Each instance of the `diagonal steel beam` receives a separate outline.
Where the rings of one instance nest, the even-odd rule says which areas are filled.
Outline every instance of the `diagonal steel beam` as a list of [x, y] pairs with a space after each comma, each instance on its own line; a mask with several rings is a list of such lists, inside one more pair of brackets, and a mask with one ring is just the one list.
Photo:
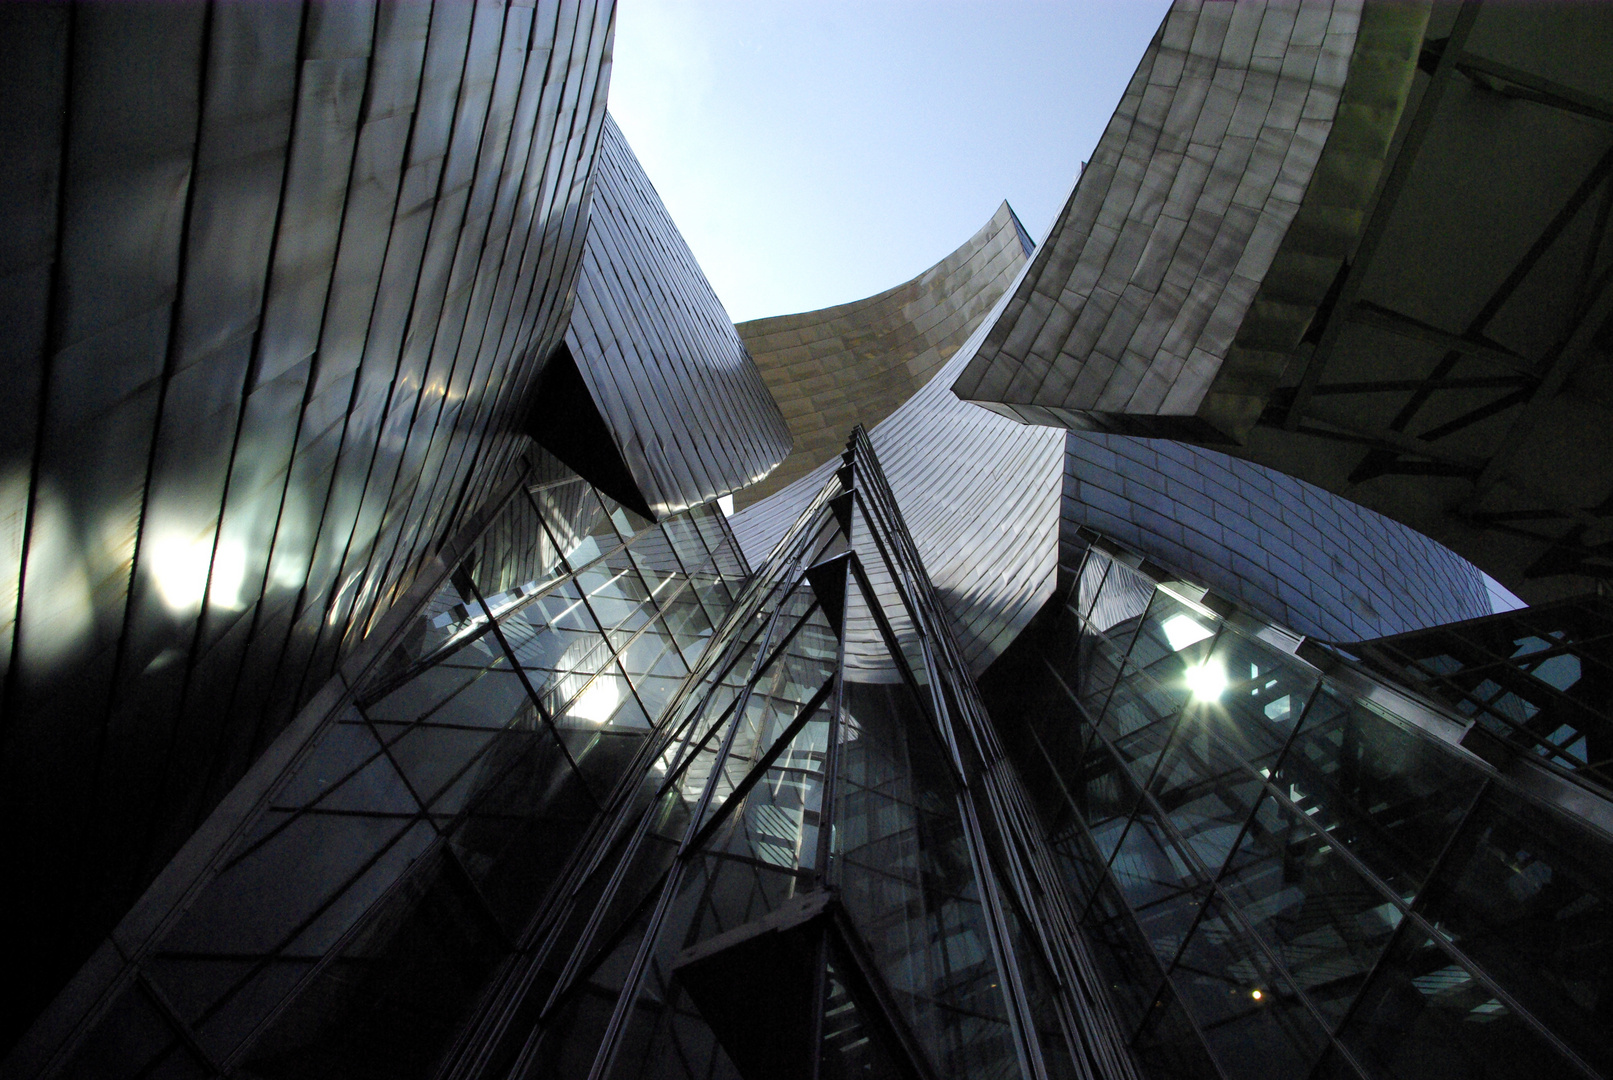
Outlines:
[[[1386, 232], [1389, 219], [1408, 178], [1422, 143], [1429, 133], [1442, 96], [1456, 70], [1456, 63], [1479, 12], [1479, 0], [1465, 0], [1428, 84], [1418, 103], [1371, 211], [1355, 253], [1348, 265], [1335, 312], [1351, 312], [1359, 299], [1365, 275]], [[1296, 430], [1347, 319], [1334, 317], [1327, 322], [1317, 346], [1307, 362], [1283, 426], [1288, 431]]]

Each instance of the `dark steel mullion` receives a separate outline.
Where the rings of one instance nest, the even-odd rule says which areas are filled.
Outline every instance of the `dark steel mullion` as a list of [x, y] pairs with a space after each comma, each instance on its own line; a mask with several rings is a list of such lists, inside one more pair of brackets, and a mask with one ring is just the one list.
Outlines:
[[832, 674], [807, 703], [802, 706], [788, 727], [784, 729], [764, 754], [752, 766], [747, 774], [723, 803], [687, 843], [686, 849], [691, 851], [702, 847], [712, 834], [772, 767], [774, 763], [801, 732], [816, 713], [832, 690], [834, 681]]
[[[618, 647], [614, 647], [600, 666], [582, 685], [578, 690], [561, 704], [562, 713], [603, 674], [614, 664], [618, 666], [622, 677], [628, 682], [632, 695], [648, 718], [649, 712], [638, 697], [637, 687], [631, 676], [619, 662], [623, 654], [644, 635], [656, 627], [666, 613], [666, 606], [653, 604], [653, 597], [645, 603], [651, 603], [656, 613], [637, 629], [629, 633], [629, 637]], [[693, 587], [692, 580], [685, 575], [683, 582], [664, 600], [666, 604], [672, 603]], [[672, 642], [672, 649], [678, 649], [669, 629], [666, 638]], [[605, 631], [604, 639], [609, 645], [609, 631]], [[655, 722], [652, 718], [652, 731]], [[594, 616], [596, 624], [600, 621]]]
[[[153, 1072], [169, 1062], [176, 1046], [182, 1046], [195, 1056], [215, 1076], [228, 1075], [228, 1070], [204, 1045], [190, 1024], [185, 1021], [162, 988], [143, 971], [137, 970], [131, 983], [136, 993], [144, 993], [156, 1011], [170, 1026], [175, 1041], [135, 1074], [135, 1080], [150, 1076]], [[205, 959], [215, 958], [209, 954]]]
[[1006, 920], [991, 863], [968, 788], [960, 788], [955, 795], [955, 802], [964, 827], [966, 846], [970, 854], [988, 939], [1000, 977], [998, 987], [1023, 1074], [1030, 1080], [1046, 1080], [1047, 1073], [1028, 996], [1011, 943]]
[[[686, 752], [669, 771], [659, 790], [663, 794], [681, 777], [695, 756], [718, 731], [723, 731], [725, 722], [732, 715], [737, 715], [736, 711], [742, 697], [748, 698], [748, 694], [736, 693], [735, 699], [727, 706], [699, 743], [695, 745], [692, 752]], [[753, 672], [752, 682], [756, 673], [767, 670], [780, 656], [807, 621], [818, 605], [815, 600], [801, 616], [786, 638]], [[747, 646], [756, 640], [754, 635], [745, 642]], [[780, 601], [780, 610], [790, 594]], [[691, 715], [698, 716], [703, 709]], [[746, 683], [746, 690], [752, 684]]]
[[[1180, 835], [1151, 791], [1162, 764], [1177, 742], [1177, 734], [1185, 721], [1186, 706], [1178, 706], [1156, 757], [1143, 781], [1138, 782], [1127, 761], [1115, 747], [1113, 743], [1094, 723], [1091, 736], [1100, 741], [1138, 789], [1140, 794], [1138, 806], [1147, 801], [1164, 829], [1168, 827], [1172, 841], [1182, 848], [1182, 853], [1193, 865], [1202, 867], [1202, 862]], [[1134, 808], [1125, 827], [1117, 841], [1113, 858], [1118, 855], [1137, 818], [1137, 809]], [[1141, 666], [1132, 665], [1136, 674], [1151, 684], [1154, 689], [1164, 692], [1164, 687]], [[1206, 652], [1206, 658], [1213, 657], [1225, 627], [1219, 623]], [[1115, 688], [1119, 687], [1121, 679], [1117, 678]], [[1206, 870], [1206, 881], [1212, 880]], [[1121, 676], [1126, 675], [1123, 667]]]
[[828, 723], [820, 806], [818, 848], [814, 882], [825, 888], [838, 884], [840, 876], [838, 863], [834, 865], [835, 873], [831, 874], [831, 865], [834, 859], [834, 834], [836, 819], [836, 801], [841, 785], [839, 739], [843, 712], [846, 650], [845, 599], [850, 596], [849, 563], [853, 560], [847, 559], [848, 567], [842, 570], [842, 632], [837, 635], [835, 665], [832, 676], [833, 688]]
[[[416, 814], [383, 815], [405, 823], [393, 837], [367, 859], [336, 888], [332, 890], [323, 902], [302, 921], [294, 926], [243, 975], [234, 981], [198, 1018], [197, 1027], [203, 1025], [271, 963], [283, 956], [287, 948], [310, 926], [351, 889], [420, 822], [429, 820], [423, 808]], [[339, 949], [363, 920], [362, 915], [296, 984], [299, 989], [334, 957]], [[248, 1046], [257, 1032], [281, 1007], [277, 1005], [237, 1047]], [[142, 962], [149, 958], [161, 959], [164, 954], [160, 949], [154, 949], [141, 957]], [[408, 876], [406, 869], [383, 893], [383, 897]], [[297, 989], [282, 995], [281, 1005], [296, 995]], [[214, 956], [228, 956], [222, 952]]]
[[586, 1080], [606, 1080], [619, 1052], [623, 1031], [630, 1018], [629, 1014], [638, 998], [664, 922], [681, 886], [688, 863], [675, 856], [666, 873], [659, 898], [647, 924], [644, 935], [625, 975], [616, 1001], [601, 1037], [598, 1050]]
[[1556, 1049], [1590, 1079], [1601, 1075], [1593, 1068], [1499, 983], [1455, 941], [1439, 930], [1422, 913], [1428, 901], [1430, 888], [1434, 887], [1457, 842], [1470, 828], [1475, 814], [1495, 787], [1513, 792], [1512, 787], [1497, 777], [1486, 777], [1457, 825], [1450, 834], [1409, 906], [1407, 922], [1416, 924], [1419, 930], [1453, 959], [1515, 1016], [1519, 1018], [1548, 1044]]
[[[733, 705], [721, 745], [718, 749], [694, 809], [684, 837], [678, 848], [677, 858], [681, 863], [690, 850], [690, 844], [711, 801], [715, 783], [724, 766], [739, 728], [744, 723], [745, 713], [756, 683], [778, 654], [768, 655], [771, 641], [779, 620], [800, 581], [796, 581], [780, 598], [770, 617], [762, 637], [756, 660]], [[762, 664], [763, 656], [767, 656], [768, 664]], [[804, 615], [799, 621], [805, 623]]]
[[467, 582], [471, 587], [474, 597], [489, 621], [492, 631], [539, 718], [561, 752], [576, 779], [594, 804], [596, 812], [603, 811], [605, 807], [589, 786], [570, 750], [561, 738], [552, 718], [544, 707], [537, 693], [515, 653], [509, 644], [498, 621], [494, 618], [480, 590], [467, 576]]
[[[690, 752], [669, 775], [649, 805], [639, 811], [635, 833], [620, 858], [590, 920], [584, 929], [540, 1014], [549, 1016], [569, 987], [578, 984], [579, 969], [584, 953], [593, 948], [592, 939], [610, 904], [619, 893], [628, 870], [647, 839], [654, 809], [666, 796], [669, 786], [695, 756]], [[660, 877], [662, 891], [640, 947], [628, 972], [603, 1038], [599, 1053], [605, 1060], [596, 1059], [594, 1073], [608, 1067], [615, 1054], [614, 1039], [625, 1019], [622, 1009], [637, 996], [639, 980], [647, 960], [646, 951], [652, 948], [667, 907], [681, 879], [683, 864], [674, 852], [672, 864]], [[689, 723], [696, 722], [719, 682], [756, 639], [754, 634], [728, 646], [733, 654], [723, 669], [723, 673], [710, 681], [710, 687], [698, 707], [691, 712]], [[571, 892], [572, 899], [606, 853], [604, 846]], [[791, 591], [787, 589], [767, 626], [770, 631]], [[742, 695], [738, 695], [724, 712], [724, 716], [732, 714]], [[723, 728], [720, 717], [707, 736]], [[730, 738], [735, 721], [729, 721], [726, 733]], [[762, 598], [763, 603], [777, 588], [776, 584]], [[691, 819], [691, 829], [698, 823], [697, 812]], [[646, 901], [653, 892], [653, 887], [644, 894]], [[674, 738], [661, 745], [670, 746]]]
[[[1092, 888], [1092, 895], [1082, 904], [1076, 925], [1085, 934], [1098, 893], [1106, 881], [1123, 910], [1123, 917], [1128, 918], [1147, 945], [1147, 957], [1157, 971], [1157, 980], [1149, 1000], [1156, 1000], [1167, 979], [1168, 970], [1153, 943], [1142, 930], [1135, 910], [1114, 876], [1091, 833], [1088, 825], [1071, 795], [1039, 734], [1032, 730], [1031, 735], [1041, 753], [1056, 777], [1074, 814], [1073, 820], [1080, 834], [1076, 842], [1086, 845], [1090, 854], [1090, 861], [1099, 879]], [[1145, 1013], [1124, 1039], [1128, 1046], [1133, 1045], [1137, 1036], [1150, 1019], [1145, 1007]], [[1196, 1021], [1189, 1013], [1189, 1020], [1202, 1043], [1203, 1038]]]

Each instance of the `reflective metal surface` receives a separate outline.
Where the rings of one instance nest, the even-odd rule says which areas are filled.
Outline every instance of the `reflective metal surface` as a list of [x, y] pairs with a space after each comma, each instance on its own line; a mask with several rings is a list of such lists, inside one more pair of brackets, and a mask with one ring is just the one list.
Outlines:
[[[927, 381], [869, 433], [932, 581], [954, 621], [953, 627], [972, 670], [979, 671], [1006, 646], [1052, 592], [1056, 571], [1064, 433], [1024, 426], [957, 399], [949, 385], [992, 319], [988, 313], [978, 316], [974, 332]], [[918, 323], [968, 310], [984, 295], [1006, 296], [1014, 266], [1021, 266], [1024, 240], [1012, 215], [1001, 210], [986, 227], [995, 233], [982, 256], [964, 263], [978, 268], [977, 276], [955, 282], [960, 292], [950, 297], [925, 296], [930, 306], [914, 315]], [[778, 492], [736, 513], [731, 522], [751, 561], [760, 561], [839, 465], [833, 457]], [[922, 334], [913, 327], [880, 328], [892, 315], [871, 302], [857, 314], [871, 322], [867, 328], [828, 321], [837, 308], [818, 313], [841, 341], [871, 340], [899, 346]], [[828, 371], [866, 371], [868, 378], [900, 363], [900, 355], [879, 353], [865, 359], [849, 352], [827, 355], [820, 363]], [[825, 427], [840, 414], [832, 407], [805, 426]], [[783, 361], [757, 349], [764, 375]], [[878, 563], [868, 560], [879, 589]], [[978, 248], [978, 237], [959, 251]], [[774, 319], [742, 326], [762, 328]]]
[[1361, 503], [1446, 544], [1532, 603], [1577, 595], [1613, 573], [1612, 496], [1613, 246], [1608, 240], [1613, 188], [1613, 12], [1599, 4], [1413, 4], [1307, 1], [1296, 5], [1178, 3], [1170, 13], [1043, 249], [958, 386], [958, 393], [1031, 422], [1212, 443]]
[[0, 654], [4, 683], [0, 802], [12, 838], [4, 903], [14, 984], [25, 1000], [3, 1018], [6, 1042], [72, 971], [446, 537], [495, 486], [520, 445], [513, 420], [544, 357], [560, 342], [583, 238], [586, 184], [602, 129], [613, 9], [609, 3], [355, 3], [6, 5], [0, 11], [0, 161], [5, 161], [4, 369], [0, 455]]
[[788, 417], [795, 448], [773, 474], [735, 497], [741, 509], [778, 491], [839, 453], [853, 424], [872, 429], [921, 389], [969, 336], [1002, 295], [1031, 254], [1032, 244], [1006, 201], [976, 234], [945, 258], [911, 280], [866, 299], [814, 311], [753, 320], [737, 327], [770, 389]]
[[[1074, 932], [1016, 781], [997, 750], [968, 673], [869, 444], [858, 429], [840, 472], [829, 479], [748, 585], [663, 724], [652, 765], [621, 810], [595, 861], [578, 869], [529, 970], [492, 1007], [483, 1060], [510, 1062], [510, 1076], [754, 1080], [794, 1078], [1134, 1077], [1090, 962]], [[874, 589], [858, 551], [883, 564], [889, 592]], [[851, 663], [879, 651], [885, 663]]]
[[588, 239], [566, 342], [623, 463], [640, 493], [643, 506], [658, 517], [754, 485], [790, 453], [791, 433], [733, 325], [615, 123], [608, 118], [594, 182]]
[[1076, 533], [1085, 526], [1174, 571], [1210, 585], [1287, 627], [1331, 642], [1398, 633], [1490, 614], [1490, 600], [1480, 572], [1465, 559], [1413, 529], [1342, 497], [1262, 465], [1185, 442], [1072, 430], [1066, 442], [1061, 559], [1067, 567], [1078, 561], [1086, 546]]
[[715, 506], [698, 507], [656, 526], [635, 517], [535, 447], [521, 457], [513, 482], [422, 573], [422, 582], [254, 765], [3, 1064], [7, 1076], [416, 1076], [434, 1076], [476, 1015], [477, 1002], [513, 962], [535, 916], [556, 902], [556, 885], [598, 838], [624, 782], [636, 784], [669, 703], [726, 615], [748, 572]]

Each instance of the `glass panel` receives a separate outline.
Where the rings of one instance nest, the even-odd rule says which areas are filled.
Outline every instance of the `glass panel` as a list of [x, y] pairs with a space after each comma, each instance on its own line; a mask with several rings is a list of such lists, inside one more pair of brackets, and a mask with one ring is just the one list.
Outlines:
[[1067, 778], [1066, 782], [1077, 802], [1077, 808], [1088, 825], [1100, 857], [1106, 861], [1112, 856], [1140, 797], [1140, 790], [1120, 763], [1101, 744], [1095, 746], [1080, 759], [1080, 772]]
[[655, 613], [655, 606], [649, 602], [649, 592], [626, 550], [617, 550], [577, 574], [576, 583], [588, 598], [588, 605], [604, 628], [630, 632], [642, 627]]
[[570, 478], [529, 488], [530, 498], [537, 507], [554, 543], [562, 555], [575, 567], [598, 555], [599, 543], [590, 543], [587, 553], [579, 550], [587, 538], [602, 527], [610, 536], [605, 547], [615, 546], [614, 530], [603, 521], [604, 511], [590, 486], [579, 478]]
[[[1112, 882], [1105, 876], [1098, 884], [1093, 903], [1082, 926], [1106, 985], [1113, 995], [1112, 1002], [1118, 1009], [1123, 1032], [1133, 1032], [1142, 1020], [1163, 978], [1163, 973], [1150, 943], [1142, 936], [1134, 914], [1126, 908]], [[1177, 939], [1178, 946], [1188, 927], [1184, 924]]]
[[1228, 631], [1219, 637], [1209, 667], [1225, 676], [1226, 685], [1218, 700], [1203, 707], [1206, 719], [1215, 724], [1218, 737], [1230, 741], [1236, 754], [1256, 768], [1269, 768], [1287, 742], [1316, 687], [1318, 678], [1293, 664], [1272, 649]]
[[1261, 790], [1260, 778], [1235, 759], [1226, 731], [1229, 725], [1225, 710], [1190, 707], [1176, 728], [1173, 741], [1152, 782], [1150, 790], [1201, 865], [1211, 876], [1218, 872], [1232, 848]]
[[693, 523], [682, 517], [675, 517], [662, 522], [661, 528], [667, 535], [676, 553], [686, 570], [691, 572], [709, 562], [710, 554], [698, 530]]
[[1134, 1043], [1138, 1057], [1150, 1077], [1175, 1080], [1222, 1080], [1221, 1074], [1210, 1057], [1203, 1041], [1173, 990], [1166, 984], [1149, 1008], [1147, 1018]]
[[808, 589], [798, 590], [787, 603], [767, 648], [777, 655], [771, 666], [758, 674], [733, 734], [729, 749], [714, 780], [705, 818], [709, 818], [747, 777], [797, 717], [803, 707], [833, 674], [839, 643]]
[[536, 508], [523, 493], [517, 491], [477, 539], [460, 566], [495, 614], [522, 595], [529, 595], [566, 571], [560, 553], [541, 523]]
[[402, 884], [370, 915], [365, 924], [315, 976], [311, 985], [253, 1042], [241, 1072], [257, 1077], [293, 1080], [313, 1076], [381, 1076], [422, 1079], [433, 1074], [440, 1050], [454, 1035], [477, 1000], [494, 965], [506, 954], [497, 931], [452, 860], [429, 856], [418, 863]]
[[1237, 923], [1229, 917], [1219, 900], [1211, 900], [1172, 973], [1172, 982], [1229, 1080], [1284, 1080], [1304, 1076], [1327, 1043], [1327, 1035], [1291, 987], [1274, 969]]
[[1180, 703], [1160, 690], [1151, 680], [1128, 663], [1097, 728], [1111, 743], [1116, 754], [1126, 765], [1133, 782], [1140, 786], [1148, 784], [1179, 717]]
[[930, 721], [906, 685], [847, 682], [844, 686], [846, 712], [842, 718], [835, 809], [836, 875], [844, 904], [919, 1041], [942, 1077], [969, 1077], [1017, 1072], [1017, 1060], [948, 765], [930, 732]]
[[1111, 691], [1123, 665], [1121, 647], [1100, 635], [1084, 633], [1080, 637], [1079, 652], [1073, 670], [1064, 670], [1060, 672], [1067, 684], [1077, 689], [1081, 702], [1089, 714], [1095, 717], [1102, 715]]
[[623, 650], [619, 659], [652, 723], [657, 723], [687, 674], [688, 669], [667, 626], [664, 616], [648, 630], [637, 637]]
[[590, 614], [574, 584], [568, 581], [538, 600], [519, 609], [500, 623], [504, 635], [546, 710], [552, 715], [572, 699], [609, 658], [609, 644]]
[[[1094, 630], [1109, 636], [1123, 649], [1129, 645], [1131, 634], [1124, 631], [1132, 627], [1131, 621], [1144, 613], [1154, 596], [1155, 584], [1152, 580], [1123, 564], [1098, 556], [1097, 563], [1108, 566], [1101, 588], [1091, 592], [1091, 606], [1082, 608]], [[1082, 598], [1088, 596], [1088, 580], [1084, 572], [1082, 582]]]
[[1324, 834], [1317, 834], [1269, 795], [1262, 802], [1220, 885], [1329, 1024], [1338, 1023], [1403, 917], [1401, 910], [1351, 868]]
[[1444, 1080], [1455, 1077], [1481, 1077], [1487, 1080], [1518, 1080], [1582, 1075], [1528, 1025], [1521, 1021], [1411, 921], [1404, 924], [1340, 1036], [1370, 1075], [1398, 1080]]
[[1479, 788], [1483, 775], [1445, 748], [1405, 730], [1326, 689], [1318, 697], [1273, 780], [1295, 804], [1407, 901], [1415, 894]]
[[1470, 958], [1594, 1067], [1613, 1073], [1613, 1033], [1607, 1021], [1613, 1005], [1613, 845], [1502, 788], [1491, 788], [1463, 829], [1426, 893], [1425, 912]]
[[510, 935], [520, 935], [576, 845], [586, 836], [597, 812], [597, 804], [547, 729], [504, 732], [479, 763], [479, 793], [450, 828], [450, 844], [476, 887]]
[[1200, 887], [1205, 883], [1191, 862], [1167, 836], [1146, 806], [1139, 809], [1115, 853], [1110, 865], [1116, 882], [1122, 894], [1134, 909], [1140, 909], [1172, 896]]
[[508, 671], [508, 662], [497, 642], [484, 628], [484, 633], [474, 641], [412, 675], [406, 682], [396, 685], [378, 699], [362, 700], [363, 712], [372, 720], [381, 722], [409, 723], [428, 716], [438, 707], [475, 683], [485, 671], [502, 667]]

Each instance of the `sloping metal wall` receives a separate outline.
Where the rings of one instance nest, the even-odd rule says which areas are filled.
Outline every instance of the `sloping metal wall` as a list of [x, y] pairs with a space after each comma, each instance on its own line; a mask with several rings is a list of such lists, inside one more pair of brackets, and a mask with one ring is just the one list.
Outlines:
[[566, 341], [622, 460], [648, 507], [658, 518], [733, 492], [764, 478], [791, 450], [791, 433], [731, 321], [615, 122], [607, 117], [576, 301]]
[[1613, 9], [1597, 4], [1441, 4], [1314, 0], [1285, 5], [1175, 3], [1042, 251], [957, 388], [960, 395], [1032, 422], [1214, 444], [1369, 507], [1452, 547], [1533, 604], [1575, 595], [1613, 577], [1613, 397], [1613, 214]]
[[[1175, 3], [1149, 47], [1105, 132], [1020, 287], [958, 384], [958, 393], [1030, 420], [1162, 435], [1132, 414], [1166, 414], [1180, 431], [1229, 432], [1243, 383], [1264, 373], [1263, 354], [1228, 355], [1315, 173], [1337, 118], [1378, 154], [1362, 169], [1343, 169], [1341, 206], [1314, 231], [1349, 238], [1384, 151], [1372, 139], [1385, 120], [1391, 133], [1411, 77], [1427, 7], [1379, 5], [1378, 21], [1393, 24], [1363, 36], [1361, 46], [1374, 53], [1365, 67], [1386, 76], [1348, 110], [1339, 107], [1363, 18], [1363, 0], [1305, 0], [1295, 5], [1255, 2], [1235, 5]], [[1312, 258], [1295, 267], [1301, 294], [1320, 275], [1312, 312], [1334, 271]], [[1210, 391], [1225, 360], [1243, 377]]]
[[25, 1023], [392, 599], [452, 527], [492, 486], [519, 446], [510, 421], [543, 360], [560, 341], [584, 235], [589, 176], [603, 125], [614, 7], [609, 3], [353, 3], [6, 5], [0, 12], [0, 184], [5, 212], [0, 359], [0, 661], [5, 679], [0, 784], [9, 835], [4, 923], [14, 929], [10, 980], [29, 1001], [9, 1012], [0, 1042]]

